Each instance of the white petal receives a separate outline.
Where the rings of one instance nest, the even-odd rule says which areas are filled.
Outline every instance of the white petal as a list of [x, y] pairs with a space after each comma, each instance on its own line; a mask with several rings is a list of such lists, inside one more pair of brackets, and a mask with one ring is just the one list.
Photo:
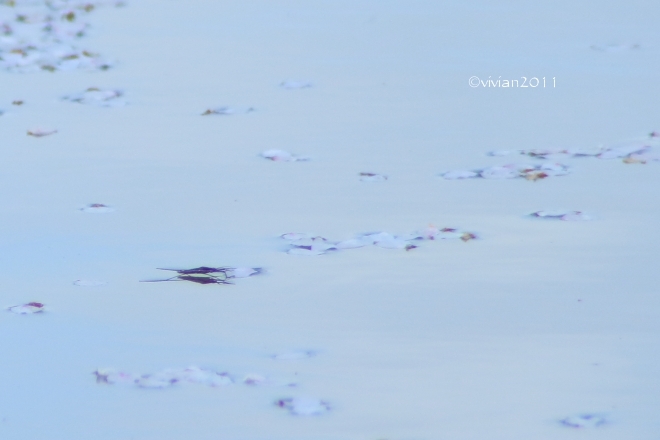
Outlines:
[[235, 278], [244, 278], [252, 276], [258, 274], [262, 273], [262, 269], [260, 268], [240, 267], [242, 268], [233, 268], [230, 272], [230, 277]]
[[273, 356], [273, 359], [278, 360], [294, 360], [305, 359], [313, 357], [317, 354], [313, 351], [309, 350], [303, 351], [296, 351], [283, 353]]
[[264, 385], [268, 383], [268, 381], [266, 377], [262, 375], [258, 374], [250, 373], [243, 377], [244, 378], [240, 381], [244, 384], [253, 386]]
[[367, 182], [380, 182], [385, 181], [389, 178], [388, 177], [384, 175], [371, 173], [360, 173], [360, 181]]
[[639, 49], [641, 45], [637, 44], [594, 44], [589, 47], [593, 50], [604, 52], [619, 52]]
[[121, 371], [116, 370], [111, 368], [102, 368], [95, 371], [94, 374], [96, 377], [97, 383], [118, 384], [134, 384], [136, 379], [136, 378], [133, 374]]
[[375, 245], [382, 248], [395, 249], [404, 249], [411, 244], [407, 241], [400, 238], [393, 237], [379, 240], [374, 242]]
[[321, 400], [313, 398], [287, 398], [276, 401], [276, 405], [289, 411], [292, 415], [305, 416], [311, 416], [324, 414], [330, 410], [330, 406], [325, 402]]
[[7, 310], [13, 313], [18, 314], [23, 314], [21, 315], [30, 314], [41, 313], [44, 309], [44, 305], [41, 303], [35, 302], [31, 302], [25, 304], [13, 306], [8, 308]]
[[495, 166], [484, 169], [480, 173], [480, 177], [487, 179], [509, 179], [516, 178], [520, 176], [520, 174], [517, 169], [513, 169], [509, 167], [505, 166]]
[[488, 156], [492, 156], [497, 157], [506, 156], [512, 154], [512, 152], [508, 150], [494, 150], [496, 151], [491, 151], [487, 153]]
[[380, 232], [376, 233], [370, 233], [364, 234], [359, 238], [370, 244], [374, 244], [378, 241], [389, 240], [394, 238], [394, 236], [393, 235], [386, 232]]
[[301, 89], [308, 88], [312, 87], [312, 83], [308, 81], [288, 80], [287, 80], [280, 83], [280, 87], [291, 90], [294, 89]]
[[96, 213], [94, 214], [109, 213], [115, 211], [115, 209], [107, 205], [95, 203], [87, 206], [83, 208], [80, 210], [86, 213]]
[[179, 381], [170, 374], [155, 373], [157, 374], [145, 375], [137, 379], [135, 382], [138, 387], [145, 388], [167, 388], [173, 386]]
[[372, 244], [368, 241], [366, 241], [360, 238], [356, 238], [354, 239], [350, 239], [342, 241], [336, 244], [336, 248], [339, 249], [351, 249], [360, 248], [365, 246], [368, 244]]
[[467, 170], [457, 170], [453, 171], [446, 172], [440, 175], [445, 179], [450, 180], [453, 180], [475, 178], [480, 175], [476, 172]]
[[583, 414], [581, 415], [568, 417], [560, 421], [562, 425], [573, 428], [595, 428], [606, 424], [608, 422], [604, 416], [593, 414]]
[[281, 238], [288, 240], [292, 240], [292, 241], [310, 238], [312, 237], [312, 235], [304, 233], [288, 233], [281, 235]]

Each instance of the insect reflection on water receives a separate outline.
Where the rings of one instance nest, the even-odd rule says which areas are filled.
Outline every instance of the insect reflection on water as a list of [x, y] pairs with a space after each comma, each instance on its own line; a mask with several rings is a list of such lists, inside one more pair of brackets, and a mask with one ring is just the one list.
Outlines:
[[243, 278], [263, 273], [262, 268], [245, 268], [223, 267], [215, 267], [201, 266], [189, 269], [157, 268], [160, 270], [174, 271], [178, 274], [172, 277], [163, 279], [141, 280], [141, 282], [154, 282], [177, 281], [187, 281], [199, 284], [234, 284], [230, 280], [237, 278]]

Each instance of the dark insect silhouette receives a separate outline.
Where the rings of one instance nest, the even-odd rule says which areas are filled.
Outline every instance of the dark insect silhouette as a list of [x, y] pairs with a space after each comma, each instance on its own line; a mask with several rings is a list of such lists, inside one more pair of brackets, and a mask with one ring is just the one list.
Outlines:
[[169, 278], [163, 279], [141, 280], [141, 282], [187, 281], [200, 284], [233, 284], [230, 280], [237, 278], [244, 278], [264, 273], [262, 268], [242, 267], [215, 267], [202, 266], [188, 269], [166, 268], [157, 268], [161, 270], [176, 272], [175, 276]]

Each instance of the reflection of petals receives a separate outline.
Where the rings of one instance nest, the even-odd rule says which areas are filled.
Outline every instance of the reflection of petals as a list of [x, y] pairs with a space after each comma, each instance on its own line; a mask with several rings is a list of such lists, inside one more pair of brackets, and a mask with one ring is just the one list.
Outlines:
[[324, 414], [330, 410], [330, 406], [327, 402], [313, 398], [284, 398], [286, 399], [281, 399], [275, 402], [276, 406], [287, 409], [291, 415], [305, 416], [311, 416]]

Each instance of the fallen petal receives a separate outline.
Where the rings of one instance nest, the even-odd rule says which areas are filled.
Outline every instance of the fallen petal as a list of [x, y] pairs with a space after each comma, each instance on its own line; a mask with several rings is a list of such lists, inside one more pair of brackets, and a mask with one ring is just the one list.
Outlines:
[[36, 129], [32, 129], [27, 131], [27, 135], [29, 136], [38, 137], [43, 137], [57, 133], [57, 130]]
[[107, 213], [115, 211], [115, 209], [107, 205], [96, 203], [94, 203], [80, 209], [82, 211], [86, 213], [93, 213], [98, 214], [103, 213]]
[[310, 358], [316, 356], [316, 352], [311, 350], [305, 350], [303, 351], [297, 351], [289, 352], [278, 354], [273, 356], [273, 359], [278, 360], [294, 360], [305, 359]]
[[291, 90], [296, 89], [301, 89], [308, 88], [312, 87], [312, 83], [308, 81], [286, 80], [281, 83], [280, 82], [280, 87]]
[[309, 416], [322, 415], [330, 410], [330, 406], [327, 402], [313, 398], [286, 398], [275, 401], [275, 405], [281, 408], [288, 410], [290, 414], [300, 416]]
[[567, 427], [582, 429], [595, 428], [606, 424], [607, 422], [604, 416], [593, 414], [583, 414], [580, 415], [568, 417], [560, 421], [561, 424]]
[[44, 304], [37, 302], [32, 302], [24, 304], [9, 307], [7, 310], [13, 313], [22, 315], [40, 313], [44, 311]]
[[457, 170], [446, 172], [440, 175], [445, 179], [450, 180], [454, 180], [474, 178], [479, 177], [479, 175], [477, 172], [466, 170]]
[[384, 175], [372, 173], [360, 173], [360, 181], [367, 182], [380, 182], [385, 181], [389, 178], [388, 177]]
[[229, 270], [227, 276], [229, 278], [244, 278], [256, 275], [263, 273], [263, 269], [261, 268], [239, 267], [241, 268], [234, 268]]

